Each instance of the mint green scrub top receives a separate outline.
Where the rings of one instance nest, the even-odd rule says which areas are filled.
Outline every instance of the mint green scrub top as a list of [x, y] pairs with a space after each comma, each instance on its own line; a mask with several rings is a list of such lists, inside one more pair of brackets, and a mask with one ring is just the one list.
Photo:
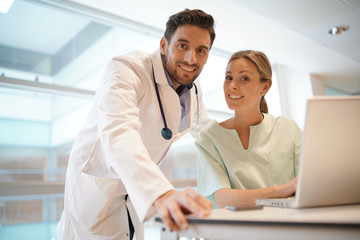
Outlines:
[[213, 197], [213, 193], [222, 188], [240, 189], [255, 189], [268, 187], [285, 183], [297, 176], [298, 170], [298, 163], [302, 138], [302, 132], [294, 120], [283, 117], [276, 117], [269, 114], [263, 114], [264, 118], [261, 123], [250, 127], [250, 135], [248, 149], [244, 149], [236, 130], [223, 128], [217, 121], [213, 120], [201, 130], [195, 144], [200, 153], [198, 160], [198, 189], [200, 193], [213, 201], [215, 206], [217, 205]]

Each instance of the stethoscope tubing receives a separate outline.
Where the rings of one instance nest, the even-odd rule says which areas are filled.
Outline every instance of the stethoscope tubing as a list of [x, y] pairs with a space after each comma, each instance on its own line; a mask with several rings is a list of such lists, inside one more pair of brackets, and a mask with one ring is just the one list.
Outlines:
[[[152, 67], [152, 72], [154, 85], [156, 93], [159, 106], [163, 121], [164, 127], [161, 132], [162, 137], [167, 140], [170, 140], [172, 137], [172, 132], [167, 126], [167, 124], [164, 111], [163, 108], [160, 96], [157, 84], [155, 80], [155, 78], [153, 66]], [[197, 87], [195, 83], [193, 83], [195, 89], [197, 104], [197, 120], [196, 127], [198, 127], [199, 115], [198, 95], [198, 91]]]
[[152, 66], [152, 71], [154, 84], [155, 88], [158, 101], [158, 102], [160, 109], [164, 125], [164, 126], [167, 130], [167, 125], [164, 112], [160, 97], [160, 96], [157, 84], [155, 80], [155, 77], [153, 68]]

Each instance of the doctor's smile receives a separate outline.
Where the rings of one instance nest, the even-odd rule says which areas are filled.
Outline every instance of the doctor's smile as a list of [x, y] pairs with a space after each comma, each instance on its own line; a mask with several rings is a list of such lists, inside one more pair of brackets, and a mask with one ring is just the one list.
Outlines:
[[195, 66], [195, 67], [188, 66], [183, 64], [178, 64], [178, 65], [181, 69], [186, 71], [187, 72], [191, 72], [189, 73], [194, 72], [200, 67]]

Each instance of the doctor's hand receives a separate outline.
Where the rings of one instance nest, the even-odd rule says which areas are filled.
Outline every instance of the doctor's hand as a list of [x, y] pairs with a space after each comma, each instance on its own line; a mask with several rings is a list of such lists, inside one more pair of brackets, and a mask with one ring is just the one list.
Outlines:
[[213, 206], [212, 202], [195, 191], [195, 190], [189, 188], [182, 191], [178, 191], [172, 190], [167, 192], [158, 198], [153, 204], [156, 209], [159, 216], [162, 220], [170, 229], [175, 231], [182, 230], [186, 230], [188, 227], [188, 223], [185, 217], [186, 214], [193, 214], [197, 217], [204, 217], [210, 215]]

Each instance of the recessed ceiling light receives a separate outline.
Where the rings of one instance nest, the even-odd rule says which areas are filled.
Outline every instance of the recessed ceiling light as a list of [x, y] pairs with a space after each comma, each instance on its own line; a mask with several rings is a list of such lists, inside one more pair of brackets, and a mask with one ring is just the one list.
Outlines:
[[339, 26], [333, 27], [329, 30], [329, 34], [334, 35], [338, 35], [342, 33], [343, 32], [347, 31], [349, 28], [349, 26], [345, 25], [343, 26]]

